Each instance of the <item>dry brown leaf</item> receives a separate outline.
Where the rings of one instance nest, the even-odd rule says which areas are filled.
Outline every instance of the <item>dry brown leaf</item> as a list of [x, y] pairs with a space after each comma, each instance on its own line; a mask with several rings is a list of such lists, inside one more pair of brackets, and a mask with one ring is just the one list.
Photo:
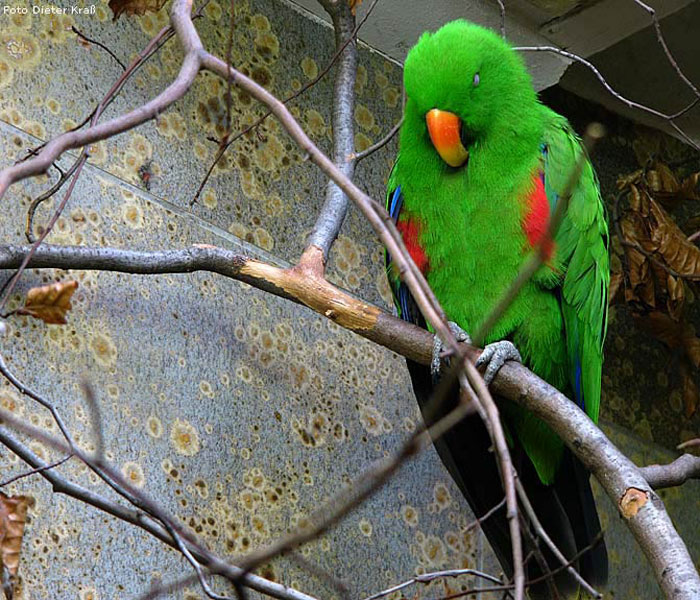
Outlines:
[[674, 194], [681, 188], [677, 179], [669, 167], [663, 163], [657, 161], [654, 163], [653, 168], [646, 172], [646, 179], [650, 188], [655, 194], [659, 192], [663, 193]]
[[700, 248], [688, 241], [687, 237], [671, 218], [665, 210], [650, 197], [650, 221], [657, 225], [651, 232], [652, 239], [658, 243], [658, 251], [670, 268], [682, 276], [700, 276]]
[[22, 538], [26, 521], [28, 500], [25, 496], [8, 497], [0, 491], [0, 569], [2, 573], [2, 584], [5, 595], [8, 600], [12, 600], [19, 564]]
[[355, 15], [356, 13], [357, 8], [362, 2], [362, 0], [348, 0], [351, 10], [352, 14]]
[[66, 314], [71, 308], [71, 298], [78, 285], [78, 281], [72, 281], [62, 282], [30, 289], [26, 298], [25, 306], [17, 310], [17, 314], [28, 315], [41, 320], [48, 324], [66, 324]]
[[158, 12], [165, 4], [167, 0], [109, 0], [109, 6], [113, 13], [113, 21], [116, 21], [123, 12], [128, 16], [139, 15], [143, 15], [149, 12]]

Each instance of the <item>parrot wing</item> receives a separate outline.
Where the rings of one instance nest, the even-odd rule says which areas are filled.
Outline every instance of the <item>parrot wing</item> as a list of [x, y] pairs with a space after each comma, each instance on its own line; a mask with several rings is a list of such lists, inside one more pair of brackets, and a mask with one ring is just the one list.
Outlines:
[[[566, 212], [556, 236], [556, 268], [565, 275], [558, 291], [565, 326], [570, 383], [577, 403], [594, 422], [598, 421], [601, 387], [602, 352], [607, 323], [607, 297], [609, 282], [609, 240], [604, 207], [597, 180], [590, 161], [585, 160], [580, 177], [572, 192]], [[552, 113], [550, 124], [546, 129], [543, 150], [545, 190], [553, 213], [579, 157], [584, 150], [580, 140], [563, 117]]]

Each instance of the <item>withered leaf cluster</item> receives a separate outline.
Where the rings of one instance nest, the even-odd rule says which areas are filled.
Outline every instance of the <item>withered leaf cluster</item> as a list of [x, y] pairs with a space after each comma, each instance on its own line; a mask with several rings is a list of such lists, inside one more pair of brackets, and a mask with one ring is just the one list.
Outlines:
[[12, 600], [16, 583], [20, 557], [21, 544], [27, 515], [28, 499], [24, 496], [11, 497], [0, 492], [0, 566], [2, 587], [6, 600]]
[[686, 415], [690, 416], [695, 412], [698, 402], [698, 390], [695, 381], [700, 363], [700, 342], [691, 323], [687, 321], [687, 301], [694, 293], [695, 282], [700, 281], [700, 249], [694, 242], [694, 238], [683, 231], [668, 211], [674, 209], [687, 200], [700, 201], [697, 185], [700, 173], [695, 173], [682, 179], [678, 178], [667, 165], [657, 161], [650, 165], [618, 180], [619, 194], [615, 202], [614, 216], [621, 246], [621, 260], [613, 260], [610, 295], [611, 302], [622, 299], [632, 308], [640, 326], [666, 345], [680, 357], [679, 366], [682, 379]]
[[48, 324], [66, 324], [66, 314], [71, 308], [71, 298], [79, 283], [73, 280], [29, 289], [24, 306], [16, 310], [16, 314], [27, 315], [41, 320]]

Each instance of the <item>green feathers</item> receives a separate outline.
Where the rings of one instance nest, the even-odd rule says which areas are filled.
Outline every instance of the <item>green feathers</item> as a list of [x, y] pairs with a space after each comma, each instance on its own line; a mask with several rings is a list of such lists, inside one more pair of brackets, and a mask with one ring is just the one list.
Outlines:
[[[449, 317], [467, 331], [474, 331], [513, 281], [532, 246], [524, 226], [542, 184], [550, 205], [554, 206], [581, 151], [580, 142], [564, 119], [539, 103], [522, 60], [502, 39], [490, 31], [464, 21], [454, 21], [432, 34], [425, 33], [408, 55], [405, 65], [406, 110], [399, 140], [400, 151], [389, 181], [389, 203], [400, 186], [402, 203], [394, 217], [421, 233], [416, 241], [428, 260], [427, 279]], [[595, 421], [599, 413], [602, 346], [605, 331], [608, 281], [607, 225], [595, 175], [587, 162], [557, 236], [554, 258], [528, 283], [499, 322], [488, 333], [486, 343], [508, 338], [518, 347], [528, 367], [582, 405]], [[561, 441], [541, 422], [512, 404], [503, 411], [509, 427], [524, 447], [544, 484], [553, 480], [563, 449]], [[426, 122], [426, 113], [435, 108], [458, 115], [469, 156], [466, 165], [455, 169], [446, 164], [433, 146]], [[400, 283], [394, 278], [391, 285], [398, 297]]]

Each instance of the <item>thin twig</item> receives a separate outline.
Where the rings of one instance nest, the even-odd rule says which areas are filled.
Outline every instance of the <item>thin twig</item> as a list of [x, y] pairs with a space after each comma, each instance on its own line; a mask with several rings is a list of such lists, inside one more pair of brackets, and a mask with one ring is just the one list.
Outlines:
[[696, 447], [700, 447], [700, 438], [695, 438], [683, 442], [677, 445], [676, 448], [678, 450], [684, 450]]
[[83, 380], [81, 383], [82, 390], [88, 405], [91, 418], [92, 426], [96, 439], [95, 450], [95, 458], [99, 465], [104, 461], [104, 453], [105, 449], [104, 434], [100, 409], [98, 402], [93, 389], [87, 380]]
[[505, 6], [503, 0], [495, 0], [499, 6], [500, 16], [500, 32], [502, 39], [506, 40], [505, 12]]
[[[170, 546], [175, 547], [175, 542], [162, 525], [150, 518], [147, 514], [123, 506], [88, 489], [78, 485], [66, 479], [55, 470], [43, 469], [38, 473], [51, 484], [55, 493], [62, 493], [92, 506], [125, 522], [138, 527]], [[318, 600], [313, 597], [294, 589], [265, 579], [254, 574], [248, 574], [244, 581], [245, 585], [268, 596], [282, 600]], [[44, 462], [26, 446], [19, 441], [4, 428], [0, 426], [0, 441], [13, 452], [28, 464], [35, 467], [45, 466]], [[222, 560], [212, 559], [209, 563], [210, 571], [220, 574], [230, 580], [240, 575], [240, 569]], [[196, 557], [203, 562], [209, 561], [212, 556], [208, 556], [203, 549], [187, 541]]]
[[520, 600], [524, 598], [525, 578], [522, 545], [522, 539], [518, 516], [518, 507], [515, 488], [515, 469], [513, 465], [498, 409], [490, 394], [484, 381], [471, 360], [464, 360], [465, 373], [460, 373], [460, 385], [471, 397], [472, 402], [481, 408], [480, 413], [495, 449], [506, 498], [506, 514], [511, 540], [515, 599]]
[[573, 53], [551, 46], [522, 46], [512, 48], [515, 50], [525, 52], [547, 52], [557, 54], [584, 65], [593, 73], [598, 80], [609, 93], [621, 102], [630, 108], [638, 110], [662, 119], [668, 122], [681, 137], [692, 147], [696, 150], [700, 150], [700, 146], [681, 129], [673, 120], [694, 106], [698, 101], [697, 99], [683, 109], [678, 113], [670, 115], [631, 100], [616, 91], [607, 81], [596, 67], [589, 61]]
[[[135, 497], [133, 504], [145, 512], [130, 511], [85, 489], [64, 480], [53, 470], [43, 469], [40, 474], [55, 485], [62, 485], [59, 490], [140, 527], [181, 551], [194, 566], [199, 578], [203, 582], [202, 564], [214, 573], [282, 600], [316, 600], [309, 596], [245, 572], [215, 555], [194, 539], [192, 534], [184, 532], [163, 507], [146, 496], [144, 492], [130, 485], [118, 470], [77, 448], [74, 455], [95, 472], [103, 472], [113, 481], [123, 497]], [[67, 450], [66, 443], [47, 434], [42, 430], [27, 424], [17, 418], [10, 412], [0, 408], [0, 419], [4, 425], [40, 441], [44, 444], [62, 452]], [[8, 433], [4, 427], [0, 427], [0, 441], [32, 466], [40, 466], [41, 460]], [[204, 580], [203, 586], [207, 594], [218, 600], [225, 598], [214, 594]], [[145, 521], [145, 514], [154, 519], [155, 523]]]
[[633, 2], [645, 10], [650, 15], [656, 34], [657, 39], [663, 50], [669, 62], [680, 78], [692, 91], [695, 95], [697, 99], [700, 99], [700, 92], [690, 79], [686, 76], [677, 63], [670, 50], [662, 33], [660, 23], [657, 17], [656, 12], [653, 8], [640, 0], [633, 0]]
[[303, 569], [320, 580], [324, 582], [330, 587], [336, 591], [343, 600], [350, 600], [350, 593], [346, 584], [338, 578], [333, 576], [329, 571], [309, 561], [300, 554], [296, 552], [288, 552], [285, 555]]
[[377, 600], [416, 584], [427, 584], [439, 579], [450, 578], [467, 575], [478, 578], [485, 579], [494, 583], [501, 584], [502, 582], [499, 578], [484, 572], [473, 569], [464, 568], [466, 569], [456, 569], [439, 571], [422, 574], [367, 597], [363, 600]]
[[159, 583], [155, 585], [152, 585], [151, 589], [139, 596], [136, 600], [153, 600], [165, 594], [169, 594], [176, 592], [198, 580], [196, 573], [195, 575], [190, 575], [168, 583]]
[[570, 565], [568, 560], [554, 543], [542, 525], [530, 501], [519, 478], [516, 482], [516, 487], [520, 501], [538, 537], [544, 541], [554, 555], [566, 569], [566, 570], [579, 584], [588, 594], [594, 598], [602, 598], [602, 594], [597, 591]]
[[[352, 33], [336, 51], [324, 68], [319, 72], [315, 78], [282, 100], [282, 104], [287, 104], [299, 97], [314, 86], [328, 74], [345, 49], [356, 37], [360, 29], [369, 17], [373, 10], [379, 0], [375, 0], [369, 8], [364, 16], [356, 25]], [[220, 146], [212, 162], [198, 188], [190, 202], [190, 206], [194, 205], [198, 200], [214, 169], [223, 155], [232, 144], [262, 124], [267, 118], [273, 114], [273, 111], [268, 110], [251, 124], [242, 130], [224, 144], [220, 142]], [[227, 78], [231, 83], [235, 83], [235, 77]]]
[[126, 70], [126, 66], [124, 64], [116, 55], [111, 49], [104, 44], [98, 41], [92, 39], [88, 37], [80, 31], [73, 25], [71, 28], [74, 33], [79, 37], [89, 43], [99, 47], [106, 51], [120, 66], [122, 70]]
[[490, 509], [480, 517], [476, 518], [463, 529], [462, 532], [465, 533], [469, 532], [472, 529], [479, 526], [504, 506], [506, 502], [505, 496], [501, 501]]
[[558, 200], [553, 214], [549, 220], [547, 230], [519, 272], [516, 278], [497, 303], [496, 306], [480, 325], [472, 337], [473, 343], [477, 346], [481, 345], [484, 338], [505, 312], [522, 288], [542, 264], [546, 258], [545, 248], [555, 239], [559, 227], [566, 213], [569, 201], [574, 190], [579, 181], [584, 165], [592, 151], [595, 144], [604, 134], [602, 125], [595, 123], [588, 126], [583, 139], [583, 146], [580, 150], [575, 165], [570, 174]]
[[395, 124], [385, 137], [376, 143], [367, 148], [361, 152], [352, 154], [351, 158], [358, 162], [368, 157], [389, 143], [399, 131], [403, 123], [404, 117], [402, 116], [399, 121]]
[[74, 161], [69, 170], [62, 174], [58, 181], [48, 190], [34, 199], [30, 205], [27, 211], [25, 231], [25, 235], [28, 241], [33, 244], [37, 239], [33, 232], [34, 225], [33, 223], [35, 214], [37, 209], [42, 203], [50, 198], [61, 189], [65, 183], [74, 173], [80, 165], [81, 160], [80, 157]]
[[438, 439], [463, 419], [469, 412], [467, 405], [460, 403], [444, 417], [426, 429], [420, 429], [413, 433], [390, 459], [381, 462], [358, 477], [352, 483], [319, 509], [308, 519], [309, 525], [280, 538], [266, 547], [250, 553], [238, 561], [244, 571], [248, 572], [277, 556], [294, 549], [316, 538], [327, 531], [351, 511], [384, 485], [388, 480], [406, 461], [431, 444], [433, 440]]
[[75, 455], [71, 452], [64, 457], [50, 464], [35, 468], [29, 471], [21, 473], [8, 479], [0, 483], [0, 487], [4, 487], [24, 478], [59, 466], [67, 461]]

